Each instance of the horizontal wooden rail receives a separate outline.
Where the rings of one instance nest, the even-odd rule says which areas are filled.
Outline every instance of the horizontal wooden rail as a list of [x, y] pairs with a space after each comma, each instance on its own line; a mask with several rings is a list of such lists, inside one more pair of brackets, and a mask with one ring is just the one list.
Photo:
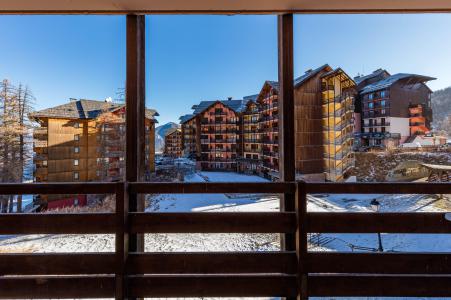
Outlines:
[[203, 212], [173, 213], [135, 213], [129, 213], [130, 232], [135, 233], [287, 233], [289, 232], [294, 233], [296, 229], [296, 214], [289, 212]]
[[295, 252], [280, 252], [275, 252], [183, 252], [174, 252], [132, 253], [129, 255], [127, 272], [130, 274], [233, 274], [246, 273], [250, 274], [255, 273], [275, 273], [296, 274], [297, 268], [297, 260]]
[[171, 194], [198, 193], [203, 194], [226, 193], [295, 193], [296, 189], [296, 183], [282, 182], [259, 183], [255, 182], [243, 183], [244, 182], [236, 183], [160, 183], [146, 183], [143, 182], [139, 183], [130, 183], [129, 185], [130, 193], [135, 194], [150, 194], [154, 193], [158, 194], [165, 193]]
[[306, 268], [309, 273], [366, 273], [389, 274], [451, 274], [451, 253], [380, 253], [324, 252], [309, 252], [306, 258]]
[[313, 212], [307, 214], [307, 228], [308, 232], [319, 233], [373, 233], [377, 232], [390, 233], [430, 233], [451, 234], [451, 221], [445, 220], [445, 213], [417, 213], [413, 212], [405, 213], [333, 213]]
[[114, 253], [41, 253], [29, 254], [16, 253], [12, 254], [0, 254], [0, 275], [59, 275], [82, 274], [111, 274], [115, 273], [115, 263], [116, 257]]
[[408, 276], [392, 275], [375, 275], [355, 274], [353, 275], [310, 275], [308, 283], [308, 295], [320, 297], [388, 297], [451, 297], [451, 276], [413, 275]]
[[57, 276], [21, 277], [0, 277], [0, 298], [7, 299], [42, 299], [75, 298], [110, 298], [114, 297], [114, 289], [115, 283], [114, 276], [97, 276], [92, 275], [88, 276]]
[[0, 234], [94, 234], [115, 233], [116, 227], [116, 215], [112, 213], [62, 213], [55, 214], [51, 213], [43, 213], [39, 214], [2, 214], [0, 217]]
[[90, 182], [88, 183], [17, 183], [19, 184], [11, 183], [6, 183], [0, 184], [0, 195], [14, 195], [37, 194], [112, 194], [116, 192], [116, 187], [122, 183]]
[[132, 276], [128, 278], [129, 294], [136, 297], [217, 297], [272, 297], [297, 296], [297, 281], [296, 276], [292, 275], [150, 275], [148, 276]]
[[332, 194], [451, 194], [451, 184], [447, 183], [309, 183], [305, 185], [305, 192], [309, 194], [327, 193]]

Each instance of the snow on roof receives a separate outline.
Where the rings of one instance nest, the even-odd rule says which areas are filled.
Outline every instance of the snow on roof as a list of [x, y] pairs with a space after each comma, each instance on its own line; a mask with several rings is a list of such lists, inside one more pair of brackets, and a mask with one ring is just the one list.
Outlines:
[[[79, 119], [94, 119], [98, 117], [103, 111], [108, 111], [112, 112], [118, 110], [126, 105], [111, 103], [111, 102], [95, 100], [79, 99], [80, 100], [71, 101], [68, 103], [34, 112], [29, 115], [30, 118], [56, 118]], [[145, 114], [147, 119], [154, 119], [155, 116], [160, 116], [156, 110], [146, 108]]]
[[193, 115], [196, 115], [202, 113], [203, 111], [211, 106], [216, 103], [221, 103], [226, 106], [238, 113], [244, 111], [246, 104], [251, 100], [249, 99], [244, 99], [240, 100], [220, 100], [206, 101], [202, 101], [197, 105], [195, 105], [191, 108], [195, 111], [193, 111]]
[[357, 76], [354, 79], [357, 85], [364, 81], [365, 80], [375, 77], [376, 77], [384, 73], [390, 74], [384, 69], [379, 68], [372, 73], [367, 75]]
[[368, 93], [387, 88], [394, 84], [395, 83], [401, 80], [408, 79], [408, 84], [409, 82], [414, 83], [423, 83], [431, 80], [435, 80], [435, 78], [421, 75], [404, 73], [397, 73], [399, 74], [392, 75], [377, 82], [368, 85], [364, 87], [361, 91], [362, 94]]

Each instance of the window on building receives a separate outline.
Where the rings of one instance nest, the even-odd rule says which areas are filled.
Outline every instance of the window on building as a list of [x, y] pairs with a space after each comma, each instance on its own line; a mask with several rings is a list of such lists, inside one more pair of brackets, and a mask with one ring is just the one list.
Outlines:
[[73, 179], [75, 180], [79, 180], [79, 172], [74, 172], [73, 175]]
[[368, 95], [368, 99], [371, 100], [374, 98], [374, 94], [372, 93]]
[[74, 141], [79, 141], [80, 139], [80, 135], [79, 134], [75, 134], [74, 137]]
[[78, 159], [74, 159], [74, 166], [79, 166], [79, 160]]
[[387, 101], [383, 100], [381, 102], [381, 107], [385, 107], [386, 102]]
[[374, 108], [374, 102], [373, 104], [372, 102], [368, 104], [368, 106], [370, 109]]
[[48, 163], [47, 160], [43, 160], [42, 163], [43, 166], [47, 166]]
[[76, 122], [74, 124], [74, 128], [80, 128], [80, 123]]
[[387, 97], [386, 96], [386, 91], [382, 91], [380, 92], [381, 98]]
[[79, 147], [74, 147], [74, 153], [79, 153], [80, 150]]

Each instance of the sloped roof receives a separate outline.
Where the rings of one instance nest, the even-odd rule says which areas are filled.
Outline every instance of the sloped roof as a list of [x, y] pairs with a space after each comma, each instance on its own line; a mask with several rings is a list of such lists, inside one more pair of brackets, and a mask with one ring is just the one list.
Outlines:
[[241, 100], [220, 100], [206, 101], [202, 101], [198, 104], [192, 106], [193, 111], [193, 115], [196, 115], [202, 113], [203, 111], [216, 103], [221, 103], [226, 106], [238, 113], [241, 112], [245, 109], [246, 105], [250, 100], [251, 99], [245, 99]]
[[178, 128], [171, 128], [169, 129], [165, 132], [165, 136], [167, 136], [173, 133], [178, 131], [180, 132], [182, 131]]
[[[305, 82], [309, 79], [316, 75], [321, 71], [325, 69], [329, 69], [329, 71], [333, 69], [327, 64], [325, 64], [315, 69], [306, 71], [304, 74], [294, 79], [294, 87], [297, 87]], [[277, 90], [279, 90], [279, 82], [275, 81], [267, 81], [264, 83], [269, 85], [273, 88]], [[257, 97], [258, 99], [258, 94]]]
[[193, 114], [186, 114], [188, 115], [184, 115], [179, 118], [181, 124], [186, 122], [190, 120], [194, 117], [196, 116]]
[[[41, 118], [45, 117], [52, 118], [83, 119], [93, 119], [98, 117], [104, 110], [108, 110], [112, 112], [121, 108], [126, 105], [102, 101], [94, 100], [81, 99], [79, 100], [71, 101], [65, 104], [60, 105], [53, 107], [34, 112], [29, 115], [30, 118]], [[149, 119], [153, 119], [160, 114], [153, 109], [147, 109], [146, 107], [145, 116]]]
[[436, 78], [421, 75], [404, 73], [397, 73], [399, 74], [392, 75], [377, 82], [368, 85], [364, 87], [361, 91], [363, 94], [372, 92], [390, 87], [392, 85], [397, 82], [401, 80], [407, 80], [407, 84], [423, 83], [431, 80], [435, 80]]
[[294, 80], [294, 86], [297, 87], [302, 84], [306, 81], [312, 77], [316, 75], [321, 71], [325, 69], [329, 69], [330, 71], [334, 70], [327, 64], [325, 64], [313, 70], [308, 70], [310, 71], [305, 72], [305, 74], [299, 77]]
[[375, 77], [379, 76], [385, 72], [386, 73], [390, 75], [385, 69], [380, 68], [367, 75], [361, 76], [356, 76], [354, 79], [357, 85], [364, 81], [365, 80]]
[[244, 100], [247, 100], [256, 101], [259, 95], [260, 94], [253, 94], [255, 95], [251, 95], [243, 97]]

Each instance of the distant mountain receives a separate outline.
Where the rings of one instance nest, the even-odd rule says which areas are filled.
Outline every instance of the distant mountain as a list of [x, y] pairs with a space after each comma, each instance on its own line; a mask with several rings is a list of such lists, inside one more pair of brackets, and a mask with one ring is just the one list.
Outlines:
[[177, 124], [173, 122], [170, 122], [163, 125], [156, 127], [155, 132], [155, 152], [163, 152], [164, 148], [164, 135], [165, 137], [167, 131], [173, 128], [180, 128], [179, 124]]
[[432, 94], [432, 100], [431, 98], [433, 113], [433, 124], [436, 129], [446, 131], [451, 136], [451, 87], [449, 87], [444, 89], [436, 91]]

